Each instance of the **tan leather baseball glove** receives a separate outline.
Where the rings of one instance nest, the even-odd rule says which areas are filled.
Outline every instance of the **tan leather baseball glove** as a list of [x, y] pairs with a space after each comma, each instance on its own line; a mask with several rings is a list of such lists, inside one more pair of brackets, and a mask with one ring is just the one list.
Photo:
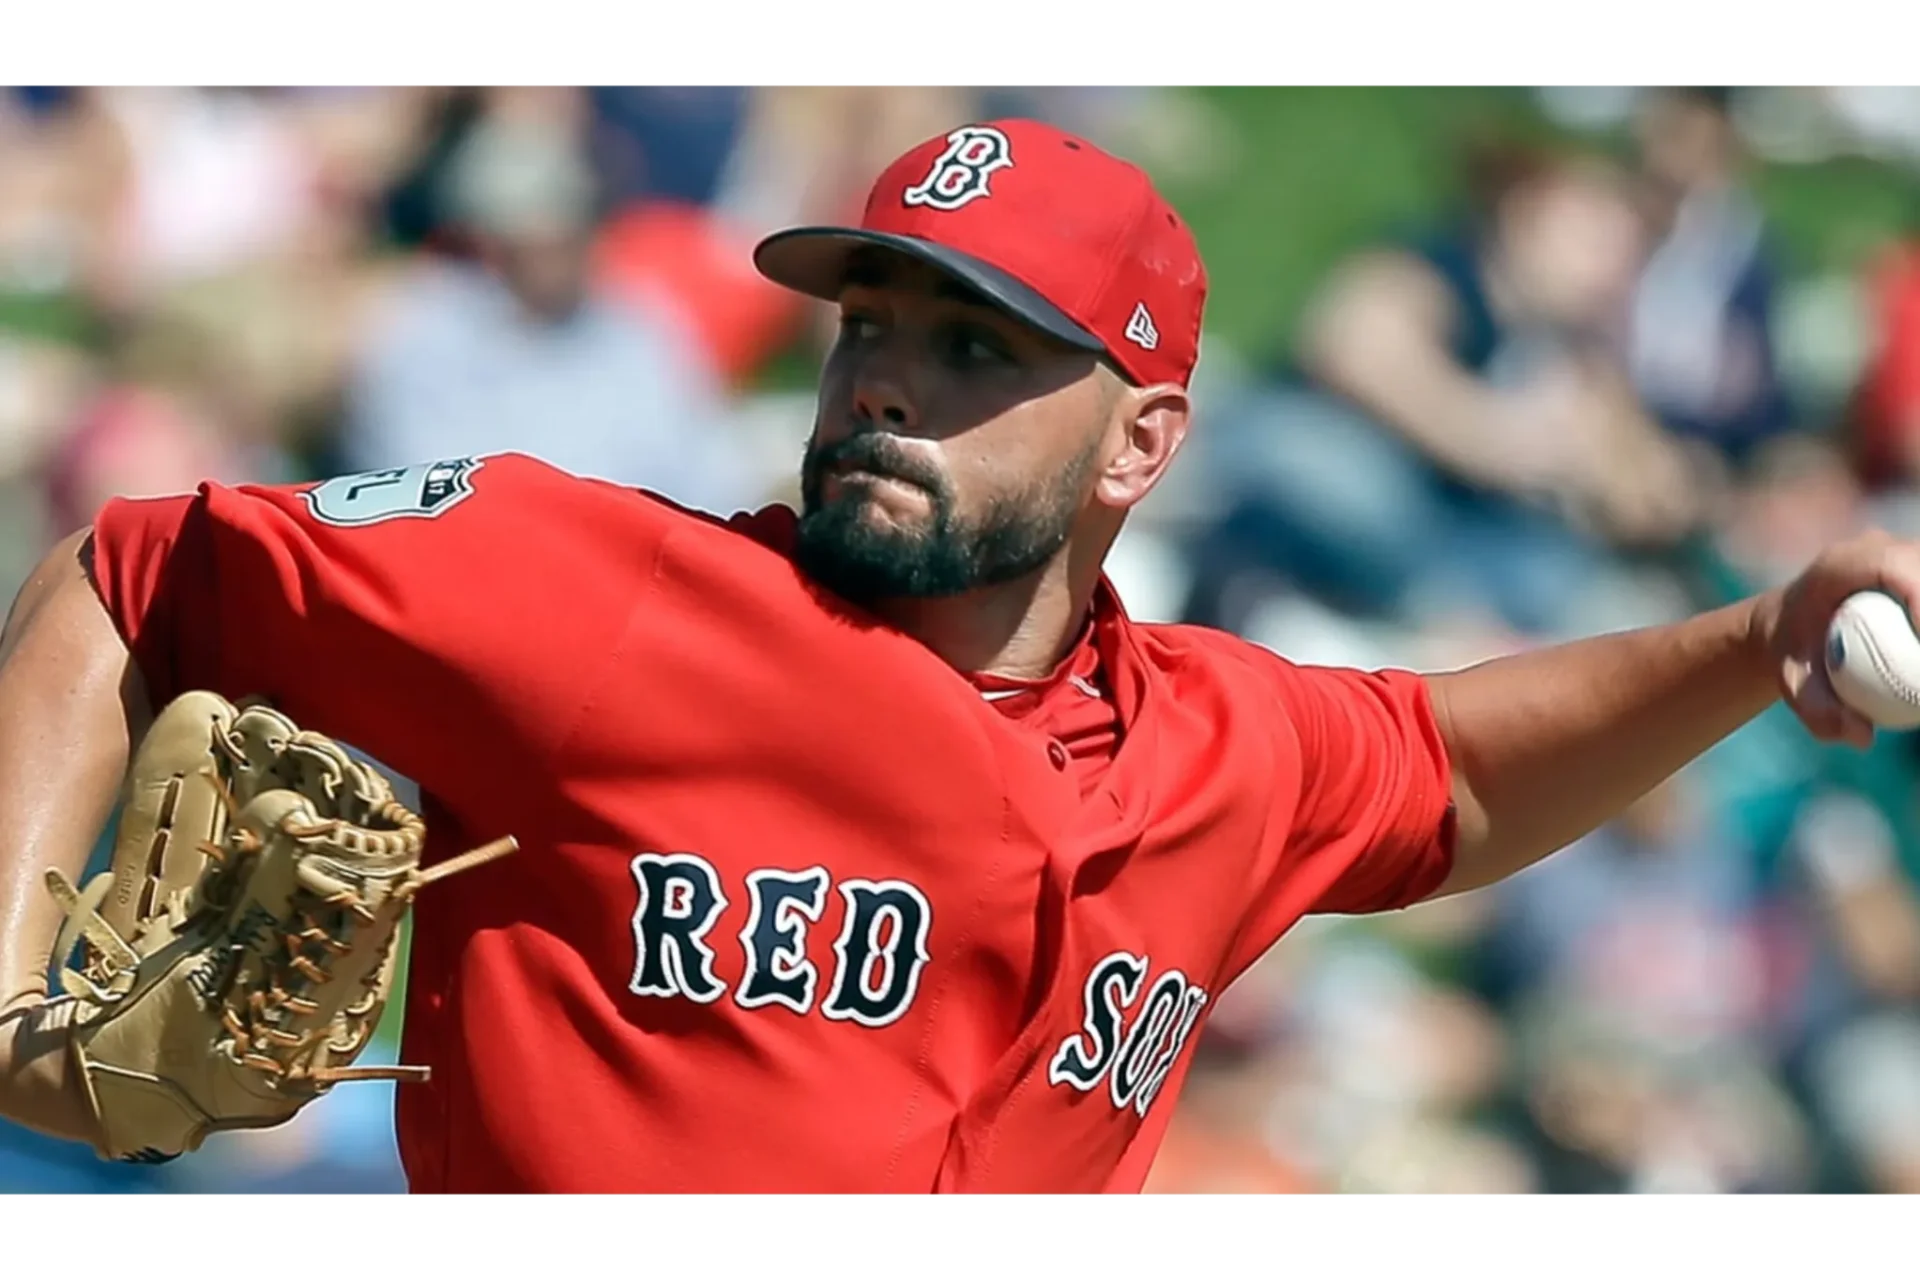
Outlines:
[[100, 1154], [109, 1159], [158, 1162], [198, 1148], [212, 1132], [277, 1126], [340, 1081], [425, 1078], [425, 1068], [354, 1066], [387, 1004], [394, 973], [396, 932], [416, 893], [428, 883], [510, 852], [515, 842], [505, 838], [422, 873], [419, 866], [425, 832], [421, 819], [397, 802], [386, 779], [321, 735], [304, 731], [264, 704], [236, 706], [210, 693], [191, 691], [163, 708], [131, 762], [111, 867], [79, 892], [55, 869], [45, 879], [67, 916], [54, 956], [64, 997], [77, 1003], [70, 1046], [98, 1121]]

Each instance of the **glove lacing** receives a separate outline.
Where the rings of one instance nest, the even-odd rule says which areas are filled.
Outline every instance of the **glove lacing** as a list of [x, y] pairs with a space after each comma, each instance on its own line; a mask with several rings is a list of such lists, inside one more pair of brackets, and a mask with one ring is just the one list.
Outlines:
[[[240, 1004], [227, 1000], [250, 936], [235, 939], [220, 991], [206, 994], [225, 1003], [220, 1020], [233, 1041], [224, 1047], [232, 1059], [283, 1084], [329, 1084], [350, 1079], [424, 1080], [426, 1071], [416, 1067], [313, 1067], [313, 1050], [322, 1043], [336, 1056], [352, 1058], [375, 1033], [384, 957], [363, 976], [364, 995], [338, 1013], [335, 1024], [294, 1031], [285, 1026], [290, 1017], [311, 1016], [321, 1008], [308, 994], [335, 979], [330, 961], [351, 952], [354, 928], [377, 924], [381, 915], [352, 887], [311, 869], [297, 856], [292, 908], [295, 926], [279, 936], [280, 947], [263, 956], [262, 988], [255, 988]], [[372, 802], [371, 825], [385, 825], [386, 831], [331, 818], [306, 823], [290, 813], [277, 825], [280, 833], [300, 844], [324, 838], [352, 853], [375, 857], [417, 856], [425, 834], [421, 820], [389, 796]], [[295, 740], [284, 749], [319, 767], [319, 779], [335, 809], [347, 780], [336, 757]], [[264, 845], [254, 833], [241, 829], [229, 841], [243, 858], [256, 855]], [[412, 876], [395, 887], [391, 900], [401, 906], [415, 891]], [[239, 768], [249, 767], [235, 744], [221, 736], [220, 745]], [[331, 1039], [343, 1024], [349, 1035], [344, 1041]], [[221, 793], [231, 807], [233, 797], [222, 788]]]

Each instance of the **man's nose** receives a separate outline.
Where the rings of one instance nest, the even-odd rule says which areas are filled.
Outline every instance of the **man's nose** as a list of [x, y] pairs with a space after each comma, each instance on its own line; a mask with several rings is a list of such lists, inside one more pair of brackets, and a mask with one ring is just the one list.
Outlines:
[[921, 419], [915, 406], [915, 399], [898, 354], [890, 351], [873, 351], [856, 373], [853, 389], [853, 407], [858, 418], [869, 427], [897, 433], [912, 433]]

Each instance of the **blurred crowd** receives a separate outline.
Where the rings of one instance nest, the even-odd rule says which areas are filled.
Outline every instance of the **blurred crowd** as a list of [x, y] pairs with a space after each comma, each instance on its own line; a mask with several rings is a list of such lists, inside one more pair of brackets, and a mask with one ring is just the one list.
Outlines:
[[[775, 226], [857, 217], [867, 182], [901, 148], [965, 120], [1018, 112], [1064, 123], [1174, 182], [1195, 182], [1232, 150], [1205, 98], [1167, 89], [8, 89], [0, 99], [0, 593], [110, 495], [179, 492], [203, 480], [292, 480], [508, 448], [714, 510], [791, 498], [826, 317], [754, 275], [747, 248]], [[1672, 618], [1782, 581], [1825, 542], [1869, 523], [1920, 534], [1920, 103], [1911, 92], [1685, 89], [1517, 93], [1513, 111], [1553, 126], [1471, 138], [1456, 157], [1459, 200], [1329, 263], [1287, 341], [1205, 339], [1188, 456], [1121, 538], [1111, 573], [1136, 616], [1221, 625], [1304, 662], [1447, 667], [1563, 637]], [[1864, 752], [1817, 746], [1779, 710], [1761, 718], [1611, 826], [1501, 887], [1384, 918], [1310, 920], [1219, 1001], [1150, 1190], [1920, 1191], [1920, 751], [1897, 735]], [[0, 1126], [0, 1190], [387, 1190], [399, 1188], [385, 1085], [344, 1087], [281, 1131], [218, 1139], [197, 1159], [125, 1169]], [[1841, 153], [1913, 179], [1912, 233], [1869, 246], [1848, 278], [1809, 280], [1781, 253], [1757, 175]], [[1218, 290], [1236, 271], [1203, 240]]]

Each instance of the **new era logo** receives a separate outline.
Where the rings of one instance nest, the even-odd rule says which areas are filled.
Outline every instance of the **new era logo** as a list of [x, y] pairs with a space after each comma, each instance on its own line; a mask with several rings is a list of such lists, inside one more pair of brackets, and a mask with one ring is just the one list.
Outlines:
[[1124, 331], [1124, 336], [1144, 350], [1152, 351], [1157, 348], [1160, 338], [1157, 327], [1143, 303], [1137, 303]]

